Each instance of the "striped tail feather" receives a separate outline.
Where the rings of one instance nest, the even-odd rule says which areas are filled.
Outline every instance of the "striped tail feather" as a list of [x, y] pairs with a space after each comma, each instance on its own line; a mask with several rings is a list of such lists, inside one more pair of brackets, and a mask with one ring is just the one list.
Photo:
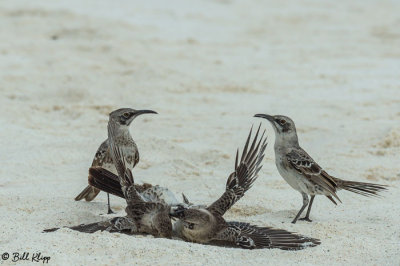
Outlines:
[[[111, 194], [122, 198], [126, 198], [123, 193], [117, 176], [111, 172], [103, 168], [99, 167], [91, 167], [89, 170], [89, 182], [90, 186], [94, 188]], [[153, 186], [147, 182], [142, 184], [134, 184], [135, 189], [138, 193], [142, 193]]]
[[89, 170], [89, 184], [94, 187], [98, 189], [116, 196], [123, 198], [125, 198], [121, 188], [120, 183], [117, 176], [109, 171], [100, 167], [91, 167]]
[[88, 185], [80, 194], [75, 197], [75, 201], [79, 201], [83, 199], [84, 199], [87, 201], [91, 201], [99, 194], [100, 190], [90, 185]]
[[387, 186], [378, 184], [362, 182], [352, 181], [348, 181], [337, 178], [334, 178], [335, 182], [337, 183], [337, 187], [338, 189], [342, 189], [359, 194], [364, 196], [371, 197], [380, 197], [379, 193], [384, 191], [387, 190]]

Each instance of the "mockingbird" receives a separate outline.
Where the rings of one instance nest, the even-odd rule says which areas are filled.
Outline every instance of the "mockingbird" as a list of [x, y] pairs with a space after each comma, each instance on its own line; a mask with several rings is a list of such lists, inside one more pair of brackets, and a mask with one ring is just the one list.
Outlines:
[[[129, 108], [122, 108], [109, 113], [109, 122], [113, 122], [116, 126], [116, 140], [119, 146], [123, 151], [128, 168], [131, 169], [139, 162], [139, 154], [138, 149], [129, 131], [129, 126], [135, 118], [142, 114], [150, 113], [157, 114], [155, 111], [149, 110], [136, 110]], [[107, 139], [99, 146], [92, 163], [92, 167], [101, 167], [116, 174], [116, 169], [110, 154], [109, 139]], [[100, 190], [90, 185], [89, 185], [75, 198], [76, 202], [84, 198], [87, 201], [92, 201], [98, 194]], [[108, 204], [108, 214], [112, 213], [110, 206], [109, 194], [107, 192]]]
[[256, 179], [261, 168], [261, 163], [264, 157], [264, 152], [267, 144], [263, 134], [258, 142], [259, 128], [250, 146], [251, 130], [241, 156], [240, 161], [238, 161], [239, 151], [236, 152], [235, 171], [229, 175], [226, 185], [226, 191], [219, 199], [207, 207], [202, 207], [196, 206], [185, 208], [180, 207], [172, 208], [171, 216], [179, 219], [174, 226], [174, 230], [177, 235], [187, 241], [202, 243], [216, 242], [229, 243], [246, 249], [261, 248], [300, 249], [309, 246], [314, 246], [320, 243], [319, 240], [305, 237], [283, 230], [266, 227], [260, 227], [241, 222], [226, 222], [223, 216], [244, 194], [252, 185]]
[[[343, 180], [330, 175], [319, 166], [299, 145], [298, 139], [294, 122], [288, 117], [280, 115], [271, 116], [264, 114], [256, 114], [255, 117], [265, 118], [272, 124], [275, 132], [275, 146], [274, 144], [276, 166], [280, 174], [291, 187], [301, 193], [303, 198], [303, 205], [292, 222], [296, 223], [304, 209], [309, 205], [305, 218], [299, 219], [311, 222], [309, 217], [313, 201], [316, 195], [324, 195], [336, 205], [335, 199], [341, 202], [336, 192], [341, 189], [347, 190], [365, 196], [378, 196], [379, 191], [386, 190], [386, 186], [377, 184]], [[312, 198], [309, 200], [308, 195]]]
[[[105, 230], [110, 232], [147, 233], [156, 236], [171, 238], [172, 234], [172, 225], [170, 215], [171, 206], [160, 201], [153, 201], [151, 202], [145, 201], [135, 188], [134, 179], [131, 171], [132, 161], [128, 161], [129, 157], [124, 152], [131, 151], [126, 144], [128, 138], [128, 142], [133, 142], [128, 132], [129, 137], [125, 137], [121, 135], [121, 122], [109, 119], [108, 128], [108, 139], [110, 155], [117, 171], [120, 187], [127, 204], [126, 210], [126, 216], [122, 217], [116, 217], [106, 221], [69, 227], [71, 229], [87, 233], [93, 233], [99, 230]], [[101, 173], [108, 175], [113, 175], [107, 170], [103, 169]], [[57, 230], [58, 228], [43, 230], [46, 232], [52, 232]], [[95, 170], [94, 174], [98, 173]]]

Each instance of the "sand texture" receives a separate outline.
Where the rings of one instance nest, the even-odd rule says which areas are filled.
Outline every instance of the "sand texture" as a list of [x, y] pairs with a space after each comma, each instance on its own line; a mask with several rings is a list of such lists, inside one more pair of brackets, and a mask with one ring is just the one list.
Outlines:
[[[39, 252], [50, 257], [51, 265], [216, 265], [400, 265], [400, 1], [248, 1], [221, 0], [217, 1], [122, 1], [90, 0], [48, 1], [2, 0], [0, 6], [0, 182], [0, 252]], [[210, 204], [224, 192], [226, 179], [233, 169], [236, 149], [243, 146], [251, 126], [262, 122], [269, 139], [264, 166], [253, 188], [226, 215], [227, 219], [280, 228], [321, 239], [321, 246], [296, 252], [276, 250], [248, 250], [210, 246], [145, 236], [131, 236], [101, 232], [85, 234], [66, 229], [46, 234], [40, 232], [46, 228], [78, 225], [107, 219], [105, 193], [101, 193], [93, 202], [77, 202], [72, 199], [87, 185], [87, 172], [97, 148], [107, 135], [108, 112], [121, 107], [156, 110], [160, 114], [142, 116], [132, 123], [131, 132], [140, 150], [140, 162], [133, 171], [137, 181], [167, 186], [179, 196], [183, 191], [192, 202]], [[296, 122], [300, 143], [330, 174], [344, 179], [379, 183], [391, 186], [382, 199], [371, 199], [344, 191], [337, 193], [344, 203], [335, 206], [325, 197], [316, 197], [311, 215], [312, 222], [290, 223], [302, 204], [301, 196], [282, 179], [276, 169], [273, 150], [274, 133], [268, 122], [252, 117], [257, 113], [289, 115]], [[111, 197], [112, 208], [120, 215], [124, 214], [125, 200]], [[0, 262], [9, 265], [11, 259]]]

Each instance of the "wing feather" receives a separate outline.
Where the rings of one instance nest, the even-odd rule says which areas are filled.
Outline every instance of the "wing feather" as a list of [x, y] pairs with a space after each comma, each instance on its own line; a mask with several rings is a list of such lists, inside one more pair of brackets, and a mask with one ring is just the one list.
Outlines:
[[264, 131], [258, 140], [261, 123], [250, 145], [250, 143], [252, 132], [252, 127], [251, 129], [241, 155], [240, 162], [239, 161], [239, 149], [236, 153], [235, 164], [235, 170], [228, 178], [225, 193], [216, 201], [207, 208], [211, 212], [218, 214], [222, 216], [227, 210], [237, 202], [252, 185], [258, 176], [258, 173], [262, 167], [261, 163], [264, 157], [265, 149], [267, 145], [267, 141], [266, 136], [264, 139], [265, 131]]
[[248, 223], [238, 222], [227, 222], [228, 226], [217, 235], [217, 240], [230, 242], [242, 248], [248, 249], [265, 248], [277, 248], [285, 250], [297, 250], [315, 246], [320, 244], [320, 240], [302, 236], [280, 229], [274, 229], [270, 227], [260, 227], [252, 225]]
[[[341, 202], [339, 198], [336, 193], [337, 188], [337, 184], [333, 177], [332, 177], [317, 164], [303, 149], [299, 147], [300, 148], [294, 148], [288, 153], [286, 155], [287, 162], [295, 169], [304, 176], [312, 183], [318, 185], [325, 191], [326, 191], [340, 202]], [[333, 202], [336, 203], [331, 196]]]

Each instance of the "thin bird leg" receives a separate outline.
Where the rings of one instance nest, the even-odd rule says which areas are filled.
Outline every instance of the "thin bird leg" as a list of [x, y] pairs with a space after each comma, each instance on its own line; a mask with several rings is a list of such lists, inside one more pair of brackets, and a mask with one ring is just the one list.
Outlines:
[[308, 195], [306, 193], [302, 193], [303, 199], [303, 205], [298, 213], [292, 222], [294, 224], [296, 223], [301, 214], [307, 206], [309, 202]]
[[312, 221], [309, 217], [311, 209], [315, 196], [316, 195], [312, 195], [310, 201], [307, 211], [306, 216], [304, 218], [300, 218], [299, 220], [303, 220], [305, 221], [312, 222]]
[[108, 207], [108, 212], [106, 213], [111, 214], [115, 213], [111, 210], [110, 203], [109, 193], [107, 193]]

